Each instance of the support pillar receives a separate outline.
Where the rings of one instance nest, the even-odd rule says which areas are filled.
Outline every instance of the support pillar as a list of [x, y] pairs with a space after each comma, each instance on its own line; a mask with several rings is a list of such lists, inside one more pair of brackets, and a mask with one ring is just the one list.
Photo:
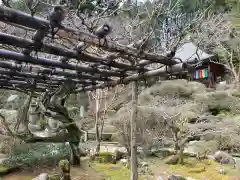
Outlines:
[[138, 176], [137, 159], [137, 146], [136, 141], [137, 117], [137, 109], [138, 91], [138, 86], [137, 81], [133, 81], [132, 84], [132, 108], [131, 125], [131, 180], [138, 180]]

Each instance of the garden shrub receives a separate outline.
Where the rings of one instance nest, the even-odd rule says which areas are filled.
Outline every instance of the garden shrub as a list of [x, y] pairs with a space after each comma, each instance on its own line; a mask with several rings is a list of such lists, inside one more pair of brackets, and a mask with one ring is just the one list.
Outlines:
[[27, 144], [23, 143], [24, 144], [17, 144], [16, 146], [10, 154], [8, 159], [4, 160], [2, 164], [5, 165], [12, 167], [13, 166], [24, 168], [36, 166], [53, 165], [57, 165], [60, 160], [63, 159], [69, 159], [70, 155], [70, 147], [67, 145], [63, 144], [41, 143], [31, 143]]

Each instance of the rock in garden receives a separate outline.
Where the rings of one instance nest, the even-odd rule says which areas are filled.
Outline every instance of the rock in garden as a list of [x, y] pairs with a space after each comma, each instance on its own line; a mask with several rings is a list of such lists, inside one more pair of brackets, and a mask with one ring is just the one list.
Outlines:
[[215, 160], [214, 156], [212, 155], [207, 155], [207, 157], [206, 155], [207, 159], [211, 160]]
[[168, 180], [186, 180], [183, 176], [177, 175], [170, 175], [169, 177], [168, 175]]
[[164, 178], [160, 176], [159, 177], [158, 176], [156, 180], [164, 180]]
[[179, 155], [173, 155], [171, 156], [167, 158], [166, 158], [164, 162], [166, 163], [164, 164], [169, 164], [173, 165], [178, 163], [179, 159]]
[[141, 162], [139, 163], [140, 167], [147, 167], [148, 165], [148, 163], [146, 162]]
[[187, 177], [186, 180], [196, 180], [196, 179], [189, 177]]
[[225, 169], [221, 168], [218, 170], [220, 174], [225, 175], [226, 173]]
[[124, 157], [124, 153], [120, 151], [117, 149], [115, 149], [113, 153], [113, 155], [116, 161], [118, 161]]
[[48, 180], [48, 174], [47, 173], [43, 173], [33, 179], [31, 180]]
[[225, 152], [221, 151], [217, 151], [214, 155], [214, 159], [218, 162], [222, 164], [226, 164], [235, 166], [236, 163], [234, 158], [232, 156]]
[[128, 160], [126, 159], [121, 159], [120, 162], [121, 164], [126, 165], [128, 162]]

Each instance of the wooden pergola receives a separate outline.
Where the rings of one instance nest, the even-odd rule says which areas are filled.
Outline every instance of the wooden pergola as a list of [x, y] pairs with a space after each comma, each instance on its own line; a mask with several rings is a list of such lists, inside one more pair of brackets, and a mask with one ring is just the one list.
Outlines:
[[[50, 36], [50, 24], [48, 20], [18, 11], [1, 5], [0, 10], [0, 21], [7, 24], [21, 28], [27, 28], [38, 33], [46, 34], [41, 41], [34, 41], [35, 36], [30, 39], [23, 38], [16, 35], [8, 34], [4, 32], [0, 32], [0, 44], [18, 48], [18, 52], [8, 48], [0, 48], [0, 88], [21, 91], [27, 93], [34, 88], [35, 95], [39, 95], [47, 90], [52, 91], [56, 90], [66, 81], [74, 83], [76, 86], [74, 93], [85, 91], [94, 90], [100, 88], [113, 87], [119, 84], [125, 84], [153, 76], [161, 76], [169, 73], [185, 71], [187, 67], [186, 64], [173, 60], [174, 53], [167, 53], [163, 55], [154, 53], [145, 52], [141, 52], [137, 49], [118, 44], [108, 39], [106, 44], [99, 44], [99, 38], [93, 34], [88, 33], [69, 27], [63, 26], [57, 34], [61, 40], [61, 34], [65, 34], [69, 40], [73, 39], [84, 43], [103, 51], [103, 55], [97, 55], [74, 48], [70, 49], [59, 46], [55, 44], [55, 40], [51, 43], [44, 42], [44, 38]], [[135, 134], [136, 130], [137, 94], [137, 84], [133, 82], [133, 103], [132, 128], [132, 162], [136, 157], [136, 141]], [[163, 64], [159, 69], [152, 69], [147, 65], [154, 64]], [[57, 56], [57, 59], [46, 58], [46, 55]], [[136, 172], [136, 167], [132, 163], [132, 171]], [[69, 58], [75, 60], [75, 63], [68, 62]], [[137, 176], [133, 173], [131, 178], [135, 180]], [[36, 51], [37, 55], [31, 55]], [[41, 54], [45, 54], [42, 58]]]

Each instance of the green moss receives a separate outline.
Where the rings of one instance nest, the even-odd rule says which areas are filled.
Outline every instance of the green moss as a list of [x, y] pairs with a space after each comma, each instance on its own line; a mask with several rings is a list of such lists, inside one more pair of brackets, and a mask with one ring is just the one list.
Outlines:
[[[237, 171], [231, 168], [233, 167], [221, 165], [212, 160], [205, 160], [201, 162], [197, 161], [197, 160], [192, 158], [188, 158], [185, 162], [185, 164], [184, 165], [180, 165], [178, 164], [169, 166], [170, 171], [184, 176], [185, 177], [190, 177], [198, 179], [201, 179], [205, 177], [208, 177], [209, 180], [215, 180], [219, 179], [224, 180], [228, 180], [230, 175], [235, 171]], [[219, 170], [220, 168], [224, 168], [226, 172], [226, 175], [223, 175], [218, 172], [218, 168]]]
[[0, 165], [0, 174], [3, 174], [1, 175], [8, 173], [10, 170], [10, 168], [6, 166]]
[[47, 120], [41, 119], [38, 121], [38, 125], [42, 128], [43, 128], [48, 124]]
[[63, 172], [70, 172], [70, 164], [68, 160], [61, 160], [59, 163], [59, 167], [62, 171]]
[[99, 153], [100, 158], [101, 157], [110, 156], [113, 154], [110, 152], [103, 152]]
[[[103, 173], [108, 177], [104, 180], [125, 180], [130, 179], [130, 171], [127, 167], [117, 164], [118, 165], [112, 164], [106, 164], [100, 163], [102, 164], [96, 163], [92, 166], [98, 171]], [[141, 176], [139, 179], [142, 180], [143, 180]]]
[[60, 176], [58, 175], [49, 175], [49, 180], [60, 180]]
[[94, 160], [96, 160], [100, 163], [114, 163], [115, 165], [116, 162], [114, 157], [112, 153], [108, 152], [104, 152], [100, 153], [98, 156], [94, 157], [97, 158]]
[[232, 92], [232, 96], [240, 98], [240, 89], [237, 89]]

